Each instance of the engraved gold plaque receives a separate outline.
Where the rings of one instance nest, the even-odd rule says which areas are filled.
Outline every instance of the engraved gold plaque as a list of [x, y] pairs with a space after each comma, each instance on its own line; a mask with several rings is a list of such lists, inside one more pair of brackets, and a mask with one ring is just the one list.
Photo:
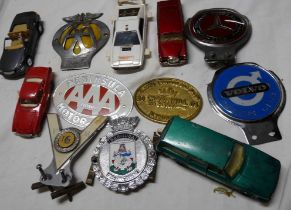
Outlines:
[[136, 109], [145, 117], [155, 122], [162, 123], [167, 123], [169, 119], [173, 116], [179, 116], [182, 118], [190, 120], [198, 115], [202, 107], [202, 98], [198, 90], [188, 83], [184, 81], [178, 79], [172, 78], [157, 78], [149, 81], [141, 85], [136, 91], [134, 95], [134, 101]]

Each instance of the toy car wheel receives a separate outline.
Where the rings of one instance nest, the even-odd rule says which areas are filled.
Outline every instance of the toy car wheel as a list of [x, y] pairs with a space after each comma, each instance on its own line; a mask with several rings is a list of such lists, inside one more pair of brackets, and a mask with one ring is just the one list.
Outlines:
[[33, 62], [31, 58], [29, 56], [26, 61], [26, 62], [29, 67], [33, 65]]

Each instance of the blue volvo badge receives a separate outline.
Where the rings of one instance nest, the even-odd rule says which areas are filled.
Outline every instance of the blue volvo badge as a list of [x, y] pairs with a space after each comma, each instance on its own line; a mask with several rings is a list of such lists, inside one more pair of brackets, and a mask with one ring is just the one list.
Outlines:
[[247, 139], [250, 144], [260, 144], [278, 140], [282, 138], [277, 125], [277, 120], [279, 115], [283, 109], [285, 104], [285, 91], [283, 85], [278, 77], [273, 72], [269, 71], [254, 63], [243, 63], [227, 67], [219, 70], [215, 75], [212, 82], [208, 86], [208, 95], [209, 101], [215, 111], [225, 119], [238, 125], [243, 129]]

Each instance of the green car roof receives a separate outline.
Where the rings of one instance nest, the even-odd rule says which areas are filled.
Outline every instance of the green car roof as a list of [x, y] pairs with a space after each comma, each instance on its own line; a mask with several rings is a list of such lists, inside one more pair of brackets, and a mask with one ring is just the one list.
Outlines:
[[[204, 127], [194, 123], [190, 124], [189, 121], [183, 119], [178, 117], [173, 117], [162, 132], [160, 143], [167, 145], [175, 148], [186, 154], [190, 154], [196, 158], [201, 160], [222, 170], [225, 166], [229, 159], [234, 145], [235, 144], [232, 139], [224, 135], [216, 133], [216, 132]], [[208, 137], [213, 135], [213, 139]], [[192, 137], [194, 136], [198, 136], [198, 138]], [[195, 129], [192, 129], [194, 125]]]

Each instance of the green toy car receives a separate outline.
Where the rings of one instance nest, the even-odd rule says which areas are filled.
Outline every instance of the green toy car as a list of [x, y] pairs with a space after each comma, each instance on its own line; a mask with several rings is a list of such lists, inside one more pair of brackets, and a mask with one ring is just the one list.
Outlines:
[[279, 177], [281, 165], [280, 161], [261, 151], [255, 148], [226, 136], [199, 125], [183, 119], [179, 117], [173, 117], [168, 123], [162, 133], [157, 148], [159, 152], [196, 171], [229, 187], [246, 195], [260, 200], [265, 202], [270, 200], [273, 193], [276, 188]]

